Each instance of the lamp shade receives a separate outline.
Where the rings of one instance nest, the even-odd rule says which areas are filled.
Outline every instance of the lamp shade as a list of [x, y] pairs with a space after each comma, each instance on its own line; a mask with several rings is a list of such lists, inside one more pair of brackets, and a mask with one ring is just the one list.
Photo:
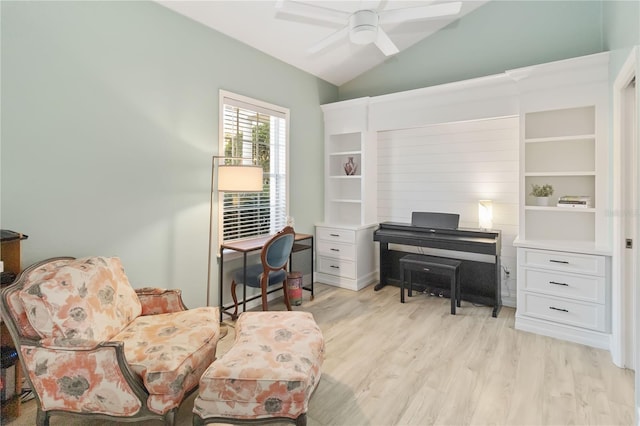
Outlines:
[[263, 192], [263, 170], [261, 166], [241, 165], [220, 165], [218, 168], [217, 190], [223, 192]]
[[492, 204], [492, 200], [478, 200], [478, 209], [479, 227], [485, 229], [491, 229], [493, 226], [492, 220], [493, 220]]

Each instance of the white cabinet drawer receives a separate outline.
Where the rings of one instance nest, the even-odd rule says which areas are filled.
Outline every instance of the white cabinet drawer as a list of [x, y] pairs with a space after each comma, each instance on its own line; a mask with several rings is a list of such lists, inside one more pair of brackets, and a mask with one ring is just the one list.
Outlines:
[[583, 275], [564, 273], [552, 271], [544, 271], [532, 269], [524, 269], [524, 290], [540, 292], [561, 297], [565, 297], [603, 304], [605, 303], [605, 282], [604, 277], [589, 275]]
[[355, 231], [337, 228], [317, 227], [316, 231], [318, 240], [333, 241], [344, 243], [353, 244], [355, 243]]
[[317, 272], [322, 273], [353, 279], [357, 278], [356, 277], [356, 270], [354, 262], [342, 259], [323, 257], [325, 256], [319, 256], [318, 259]]
[[535, 294], [524, 293], [524, 302], [523, 313], [530, 316], [565, 324], [601, 331], [606, 331], [606, 310], [604, 305], [573, 301]]
[[600, 256], [554, 251], [547, 251], [524, 249], [524, 265], [529, 266], [533, 266], [562, 271], [590, 274], [601, 276], [605, 276], [605, 258]]
[[317, 250], [319, 256], [324, 256], [343, 259], [346, 260], [355, 260], [355, 245], [351, 244], [344, 244], [336, 242], [320, 240], [317, 243]]

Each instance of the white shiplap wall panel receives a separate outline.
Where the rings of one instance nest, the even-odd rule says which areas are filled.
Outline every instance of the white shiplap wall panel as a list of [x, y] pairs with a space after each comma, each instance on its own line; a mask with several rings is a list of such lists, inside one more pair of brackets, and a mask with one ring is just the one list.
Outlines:
[[434, 211], [460, 214], [460, 227], [478, 228], [478, 199], [493, 199], [493, 228], [502, 230], [502, 243], [501, 264], [510, 272], [509, 276], [503, 275], [503, 304], [515, 306], [516, 251], [512, 244], [518, 232], [519, 142], [519, 125], [518, 116], [431, 125], [423, 127], [378, 132], [378, 221], [410, 222], [412, 211]]

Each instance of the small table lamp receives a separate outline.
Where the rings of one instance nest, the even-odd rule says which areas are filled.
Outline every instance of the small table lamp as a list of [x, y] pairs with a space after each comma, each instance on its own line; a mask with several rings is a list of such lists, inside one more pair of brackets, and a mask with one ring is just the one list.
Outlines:
[[492, 229], [493, 225], [492, 221], [493, 219], [492, 204], [492, 200], [478, 200], [478, 211], [479, 227], [483, 229]]

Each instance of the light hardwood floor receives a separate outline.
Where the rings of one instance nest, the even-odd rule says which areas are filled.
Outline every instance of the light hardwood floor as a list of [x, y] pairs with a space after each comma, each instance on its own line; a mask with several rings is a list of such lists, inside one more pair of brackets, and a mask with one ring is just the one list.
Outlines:
[[[634, 425], [634, 372], [614, 366], [607, 351], [514, 330], [514, 309], [503, 308], [498, 318], [492, 318], [490, 308], [463, 303], [456, 316], [449, 315], [449, 300], [425, 295], [414, 296], [405, 304], [399, 303], [399, 288], [388, 286], [378, 292], [373, 292], [373, 285], [357, 293], [316, 283], [316, 299], [310, 302], [306, 293], [303, 305], [295, 308], [312, 312], [322, 331], [326, 342], [326, 354], [322, 378], [311, 400], [308, 415], [308, 425], [630, 425]], [[7, 424], [13, 426], [34, 424], [35, 412], [34, 403], [24, 404], [22, 417]], [[182, 405], [178, 417], [180, 425], [190, 425], [193, 396]], [[109, 423], [84, 422], [54, 415], [50, 425], [92, 425]], [[232, 344], [234, 336], [233, 323], [227, 321], [229, 333], [219, 344], [218, 356], [224, 354]], [[145, 425], [156, 425], [160, 422], [144, 422]], [[274, 309], [284, 308], [276, 303]]]

